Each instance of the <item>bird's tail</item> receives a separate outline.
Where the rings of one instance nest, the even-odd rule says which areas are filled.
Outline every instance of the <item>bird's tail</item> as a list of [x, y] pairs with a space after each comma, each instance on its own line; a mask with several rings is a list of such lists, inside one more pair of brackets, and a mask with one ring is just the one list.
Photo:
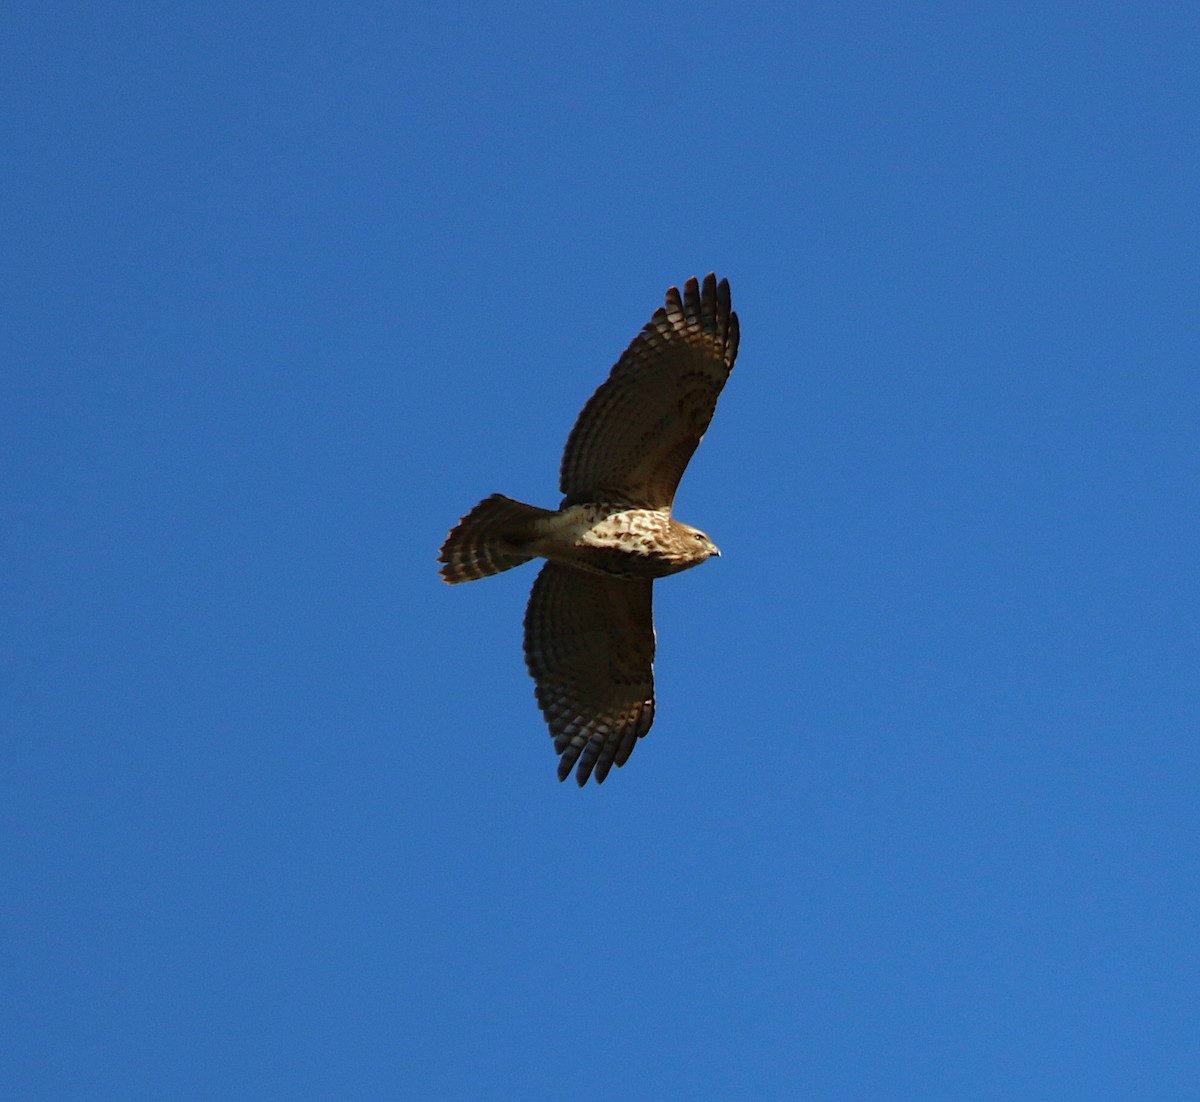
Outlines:
[[446, 583], [453, 584], [475, 580], [513, 568], [533, 558], [534, 554], [523, 550], [537, 535], [536, 523], [540, 518], [552, 515], [552, 511], [526, 504], [495, 493], [481, 502], [464, 517], [450, 533], [440, 551], [441, 573]]

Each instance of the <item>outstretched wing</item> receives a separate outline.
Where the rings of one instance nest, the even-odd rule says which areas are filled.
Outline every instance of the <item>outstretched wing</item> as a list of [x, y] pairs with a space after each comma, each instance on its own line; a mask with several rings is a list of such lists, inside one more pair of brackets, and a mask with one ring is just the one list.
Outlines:
[[578, 762], [576, 778], [581, 787], [593, 773], [598, 783], [603, 781], [614, 763], [620, 767], [628, 759], [638, 738], [649, 732], [654, 712], [653, 669], [655, 638], [652, 616], [652, 582], [615, 579], [548, 561], [535, 580], [525, 618], [525, 659], [536, 686], [536, 696], [561, 758], [558, 773], [561, 782]]
[[591, 501], [616, 501], [657, 509], [669, 509], [682, 474], [711, 420], [716, 402], [736, 359], [739, 336], [737, 315], [731, 311], [729, 284], [709, 273], [701, 290], [695, 277], [686, 282], [682, 299], [677, 288], [668, 289], [665, 306], [658, 309], [583, 409], [568, 440], [562, 462], [560, 483], [565, 505]]

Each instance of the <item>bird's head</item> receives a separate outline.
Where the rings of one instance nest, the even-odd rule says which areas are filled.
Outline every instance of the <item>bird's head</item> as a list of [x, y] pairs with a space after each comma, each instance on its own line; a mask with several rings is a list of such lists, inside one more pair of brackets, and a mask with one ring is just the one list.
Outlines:
[[674, 542], [679, 549], [681, 558], [685, 560], [688, 566], [697, 565], [711, 557], [720, 557], [721, 553], [719, 549], [704, 532], [691, 526], [672, 520]]

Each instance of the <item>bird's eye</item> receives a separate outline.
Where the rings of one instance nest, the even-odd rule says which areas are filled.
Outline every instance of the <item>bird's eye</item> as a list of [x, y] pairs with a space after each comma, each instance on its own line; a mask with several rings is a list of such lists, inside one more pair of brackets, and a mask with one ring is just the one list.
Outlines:
[[701, 533], [696, 533], [694, 537], [697, 541], [704, 542], [707, 538]]

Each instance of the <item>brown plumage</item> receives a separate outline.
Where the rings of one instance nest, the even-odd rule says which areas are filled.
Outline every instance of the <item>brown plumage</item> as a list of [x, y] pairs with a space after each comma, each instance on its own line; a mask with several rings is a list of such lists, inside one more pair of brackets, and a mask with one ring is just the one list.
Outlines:
[[558, 774], [561, 781], [575, 768], [580, 786], [591, 776], [602, 783], [613, 764], [623, 765], [654, 716], [652, 580], [692, 567], [720, 553], [705, 534], [671, 517], [674, 494], [684, 470], [706, 430], [737, 355], [739, 331], [727, 284], [710, 273], [701, 288], [696, 279], [687, 280], [682, 297], [674, 287], [583, 409], [568, 439], [562, 462], [559, 489], [565, 495], [558, 511], [537, 508], [496, 494], [479, 503], [451, 532], [439, 554], [444, 579], [452, 585], [507, 570], [537, 556], [547, 559], [534, 584], [525, 618], [525, 658], [536, 685], [536, 696], [561, 757]]

